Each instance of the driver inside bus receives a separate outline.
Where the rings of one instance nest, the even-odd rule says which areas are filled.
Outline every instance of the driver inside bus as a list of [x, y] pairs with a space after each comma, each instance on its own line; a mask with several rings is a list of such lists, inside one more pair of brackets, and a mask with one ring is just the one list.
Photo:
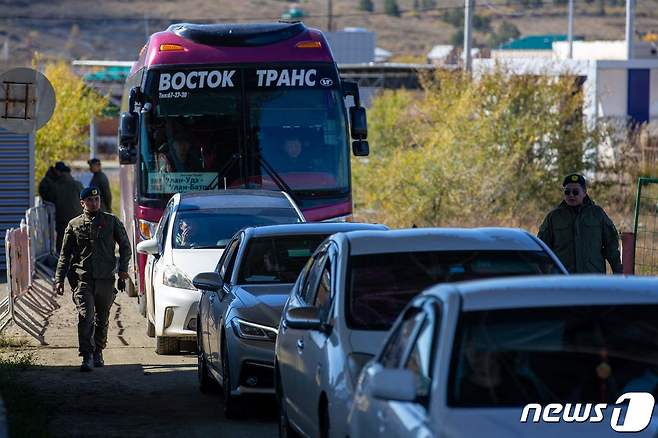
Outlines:
[[171, 144], [165, 143], [159, 148], [158, 159], [158, 167], [167, 172], [197, 172], [203, 170], [203, 161], [199, 152], [198, 148], [194, 147], [189, 139], [185, 137], [175, 137]]

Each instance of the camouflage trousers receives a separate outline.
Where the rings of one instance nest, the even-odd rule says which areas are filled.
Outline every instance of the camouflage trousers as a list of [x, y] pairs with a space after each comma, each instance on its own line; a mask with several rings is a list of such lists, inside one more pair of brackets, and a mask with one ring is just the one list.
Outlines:
[[113, 279], [96, 279], [98, 280], [80, 281], [73, 293], [73, 300], [76, 306], [78, 317], [78, 329], [79, 351], [81, 356], [92, 353], [96, 350], [105, 348], [107, 343], [107, 338], [110, 310], [116, 296]]

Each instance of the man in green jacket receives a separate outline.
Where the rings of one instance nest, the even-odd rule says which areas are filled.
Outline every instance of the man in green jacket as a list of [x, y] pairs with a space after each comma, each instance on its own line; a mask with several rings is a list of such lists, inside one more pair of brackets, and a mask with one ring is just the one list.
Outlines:
[[56, 244], [57, 251], [61, 250], [62, 241], [65, 229], [70, 220], [81, 214], [82, 210], [79, 199], [79, 193], [83, 188], [82, 184], [71, 176], [71, 169], [62, 163], [58, 170], [60, 175], [53, 187], [53, 200], [55, 207], [55, 218], [57, 239]]
[[619, 274], [623, 272], [620, 258], [618, 233], [613, 223], [602, 208], [597, 205], [588, 197], [585, 178], [579, 174], [570, 174], [563, 180], [564, 199], [559, 206], [548, 214], [541, 225], [538, 235], [558, 257], [570, 273], [606, 273], [605, 260], [609, 263], [613, 273]]
[[125, 228], [118, 218], [112, 214], [100, 211], [100, 191], [95, 187], [87, 187], [80, 192], [79, 196], [84, 212], [70, 221], [66, 229], [55, 275], [55, 290], [59, 295], [63, 294], [64, 278], [70, 268], [77, 276], [77, 283], [73, 290], [73, 297], [78, 313], [78, 328], [79, 352], [83, 358], [80, 371], [92, 371], [92, 366], [101, 368], [104, 364], [102, 350], [106, 347], [110, 309], [115, 297], [114, 285], [116, 268], [115, 243], [119, 246], [118, 276], [122, 280], [128, 279], [128, 267], [131, 254], [131, 249]]
[[93, 175], [89, 186], [95, 186], [100, 189], [101, 199], [101, 207], [102, 211], [112, 213], [112, 194], [110, 188], [109, 180], [101, 168], [101, 161], [97, 158], [88, 159], [89, 168]]

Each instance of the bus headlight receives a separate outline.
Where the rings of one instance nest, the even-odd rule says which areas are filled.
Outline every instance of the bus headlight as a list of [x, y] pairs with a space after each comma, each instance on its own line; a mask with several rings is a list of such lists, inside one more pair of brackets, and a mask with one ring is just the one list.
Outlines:
[[162, 281], [165, 286], [173, 287], [183, 289], [196, 290], [191, 281], [180, 269], [173, 265], [167, 265], [163, 270], [163, 277]]

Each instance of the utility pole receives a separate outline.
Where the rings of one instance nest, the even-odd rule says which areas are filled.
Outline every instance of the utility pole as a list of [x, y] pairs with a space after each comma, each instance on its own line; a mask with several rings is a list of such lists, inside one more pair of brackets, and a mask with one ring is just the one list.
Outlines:
[[332, 6], [332, 0], [328, 0], [327, 7], [327, 29], [329, 32], [333, 31], [333, 25], [332, 21], [333, 17]]
[[627, 59], [633, 59], [633, 45], [634, 29], [635, 7], [635, 0], [626, 0], [626, 37], [627, 55]]
[[568, 58], [573, 60], [573, 0], [569, 0], [569, 25], [567, 31], [567, 33], [569, 41], [569, 54]]
[[470, 72], [472, 68], [472, 59], [471, 55], [472, 39], [472, 17], [475, 5], [475, 0], [465, 0], [465, 11], [464, 34], [464, 70]]

